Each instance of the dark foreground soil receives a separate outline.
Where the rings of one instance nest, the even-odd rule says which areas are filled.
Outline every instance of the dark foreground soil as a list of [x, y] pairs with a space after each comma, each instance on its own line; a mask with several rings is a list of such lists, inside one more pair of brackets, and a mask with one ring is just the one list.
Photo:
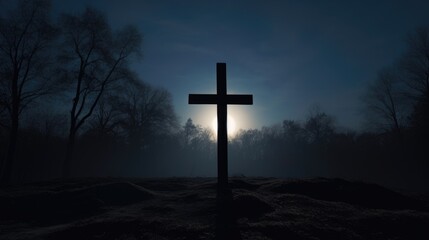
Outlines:
[[326, 179], [286, 180], [271, 178], [230, 178], [231, 192], [220, 199], [216, 197], [216, 180], [212, 178], [174, 178], [152, 179], [86, 178], [63, 181], [52, 181], [0, 188], [0, 239], [119, 239], [123, 240], [146, 239], [286, 239], [294, 240], [319, 239], [429, 239], [429, 218], [428, 203], [424, 196], [411, 196], [395, 192], [377, 185], [336, 179]]

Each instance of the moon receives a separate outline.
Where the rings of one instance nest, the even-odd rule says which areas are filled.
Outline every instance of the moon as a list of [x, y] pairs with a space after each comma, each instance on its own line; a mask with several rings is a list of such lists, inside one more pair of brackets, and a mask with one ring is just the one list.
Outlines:
[[[232, 116], [228, 115], [227, 120], [227, 128], [228, 136], [234, 136], [237, 130], [236, 127], [236, 122], [234, 118]], [[214, 134], [217, 135], [217, 117], [213, 118], [211, 126]]]

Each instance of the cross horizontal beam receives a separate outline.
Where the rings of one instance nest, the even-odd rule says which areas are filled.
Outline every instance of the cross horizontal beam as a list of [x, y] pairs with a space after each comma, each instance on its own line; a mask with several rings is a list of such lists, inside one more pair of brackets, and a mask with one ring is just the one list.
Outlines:
[[[245, 105], [252, 105], [253, 103], [253, 96], [251, 95], [240, 94], [232, 95], [228, 95], [224, 96], [215, 94], [189, 94], [189, 104], [224, 104]], [[224, 102], [221, 100], [225, 99], [225, 101]]]

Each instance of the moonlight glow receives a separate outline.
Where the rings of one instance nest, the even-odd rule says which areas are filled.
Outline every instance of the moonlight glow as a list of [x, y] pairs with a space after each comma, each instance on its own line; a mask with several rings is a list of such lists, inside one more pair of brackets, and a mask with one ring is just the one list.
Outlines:
[[[233, 117], [228, 115], [227, 120], [227, 127], [228, 135], [230, 136], [234, 136], [237, 130], [236, 127], [236, 122]], [[214, 134], [217, 135], [217, 117], [213, 118], [211, 126]]]

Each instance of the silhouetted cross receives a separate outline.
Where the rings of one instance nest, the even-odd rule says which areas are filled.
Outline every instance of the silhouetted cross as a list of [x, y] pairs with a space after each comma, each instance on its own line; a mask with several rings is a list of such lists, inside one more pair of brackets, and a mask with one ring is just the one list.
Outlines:
[[217, 112], [218, 132], [217, 136], [218, 140], [218, 192], [222, 192], [227, 189], [228, 181], [228, 159], [227, 148], [228, 144], [227, 133], [227, 104], [253, 105], [253, 95], [227, 95], [226, 78], [226, 63], [217, 63], [217, 94], [189, 94], [189, 104], [217, 104]]

